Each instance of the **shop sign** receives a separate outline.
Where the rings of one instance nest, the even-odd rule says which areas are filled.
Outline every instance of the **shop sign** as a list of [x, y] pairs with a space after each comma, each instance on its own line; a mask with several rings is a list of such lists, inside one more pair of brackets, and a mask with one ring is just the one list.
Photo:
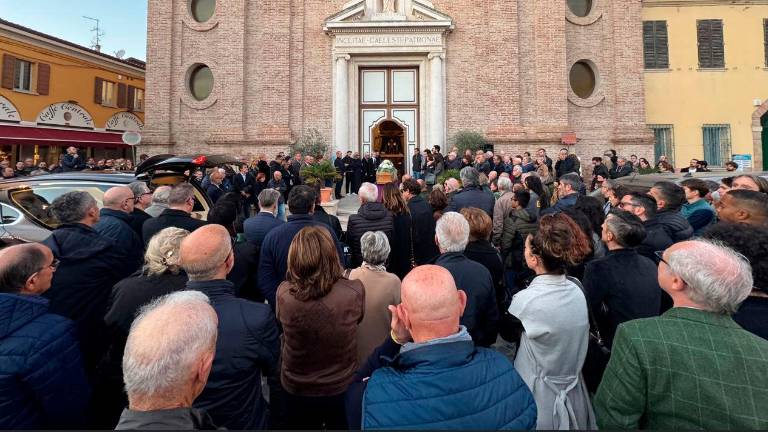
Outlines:
[[39, 124], [53, 125], [85, 128], [94, 128], [94, 124], [91, 115], [83, 108], [77, 104], [69, 103], [58, 103], [47, 106], [38, 116], [36, 122]]
[[0, 96], [0, 121], [18, 122], [22, 121], [16, 108], [9, 100], [4, 97]]
[[105, 129], [119, 131], [139, 131], [143, 130], [143, 124], [140, 118], [129, 112], [119, 112], [114, 115], [106, 122]]

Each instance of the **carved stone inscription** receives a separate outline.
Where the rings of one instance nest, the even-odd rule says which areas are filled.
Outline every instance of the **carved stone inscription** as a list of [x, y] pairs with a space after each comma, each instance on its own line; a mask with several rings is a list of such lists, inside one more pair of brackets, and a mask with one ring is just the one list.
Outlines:
[[382, 35], [375, 34], [371, 35], [337, 35], [335, 42], [337, 47], [410, 47], [433, 46], [442, 46], [442, 36], [439, 34], [419, 34], [397, 35]]

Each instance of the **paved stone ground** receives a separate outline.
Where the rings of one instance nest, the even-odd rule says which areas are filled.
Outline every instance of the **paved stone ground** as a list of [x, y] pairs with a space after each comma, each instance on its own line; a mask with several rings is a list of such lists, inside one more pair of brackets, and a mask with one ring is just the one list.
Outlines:
[[348, 220], [350, 215], [357, 213], [360, 206], [359, 196], [355, 195], [348, 195], [339, 200], [339, 206], [337, 212], [337, 216], [339, 217], [343, 230], [346, 231], [347, 227]]

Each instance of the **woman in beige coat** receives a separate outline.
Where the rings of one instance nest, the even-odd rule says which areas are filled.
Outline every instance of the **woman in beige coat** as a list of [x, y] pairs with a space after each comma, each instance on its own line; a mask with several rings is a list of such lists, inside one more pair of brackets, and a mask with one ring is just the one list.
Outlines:
[[363, 258], [363, 263], [359, 268], [352, 270], [349, 276], [350, 280], [359, 280], [363, 283], [365, 291], [365, 312], [363, 320], [358, 326], [357, 347], [357, 355], [359, 364], [363, 364], [376, 348], [382, 344], [389, 336], [391, 319], [388, 306], [400, 304], [400, 279], [395, 275], [386, 271], [385, 265], [391, 250], [387, 236], [381, 231], [365, 233], [361, 238], [361, 250]]

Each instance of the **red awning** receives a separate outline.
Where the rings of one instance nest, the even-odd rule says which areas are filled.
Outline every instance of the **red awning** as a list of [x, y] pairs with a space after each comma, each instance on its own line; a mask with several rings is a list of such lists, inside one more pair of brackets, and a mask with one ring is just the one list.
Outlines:
[[79, 147], [97, 147], [101, 148], [106, 147], [114, 148], [131, 147], [123, 143], [121, 133], [109, 132], [101, 132], [82, 130], [70, 130], [39, 127], [12, 126], [8, 125], [0, 125], [0, 143], [7, 144], [58, 146], [73, 145]]

